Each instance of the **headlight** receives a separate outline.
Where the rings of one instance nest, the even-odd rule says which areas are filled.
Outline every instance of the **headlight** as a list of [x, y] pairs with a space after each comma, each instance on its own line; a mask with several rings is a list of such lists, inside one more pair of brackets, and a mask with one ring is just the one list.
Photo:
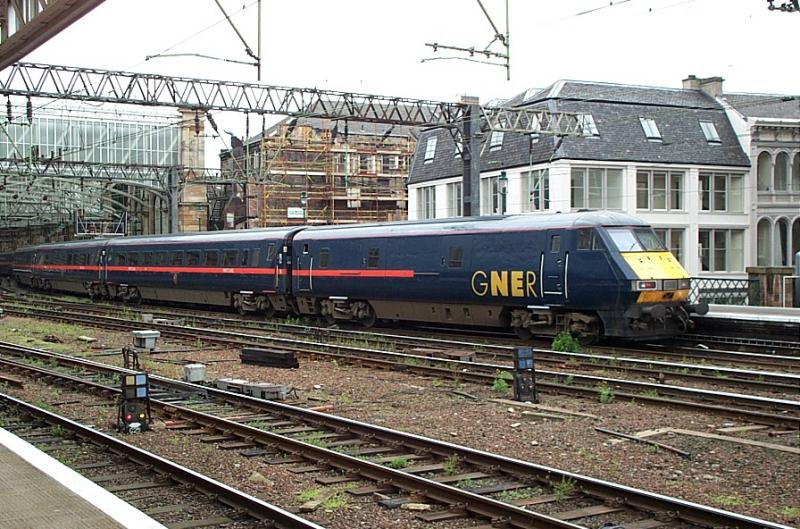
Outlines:
[[636, 291], [659, 290], [659, 281], [655, 280], [637, 280], [632, 282], [632, 290]]

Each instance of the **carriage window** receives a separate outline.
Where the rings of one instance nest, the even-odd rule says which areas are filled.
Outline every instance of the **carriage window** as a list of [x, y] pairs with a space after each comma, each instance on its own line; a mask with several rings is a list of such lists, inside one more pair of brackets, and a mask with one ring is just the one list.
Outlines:
[[588, 250], [592, 248], [592, 230], [588, 229], [579, 229], [578, 232], [578, 241], [577, 250]]
[[200, 263], [201, 255], [199, 251], [190, 251], [186, 252], [186, 262], [188, 266], [196, 265]]
[[275, 243], [269, 243], [267, 249], [267, 253], [266, 260], [268, 263], [272, 261], [274, 259], [275, 255]]
[[159, 259], [158, 261], [160, 266], [164, 266], [168, 265], [170, 260], [170, 256], [168, 252], [159, 252]]
[[462, 266], [463, 258], [463, 248], [459, 246], [455, 247], [449, 247], [448, 263], [448, 267], [453, 268], [458, 268]]
[[71, 265], [74, 264], [75, 264], [75, 255], [73, 254], [69, 254], [67, 260], [67, 264]]
[[143, 263], [141, 263], [145, 266], [151, 266], [154, 264], [155, 254], [152, 252], [146, 252], [144, 253], [143, 254]]
[[550, 252], [555, 253], [559, 252], [560, 250], [560, 235], [552, 235], [550, 239]]
[[86, 254], [80, 254], [76, 256], [69, 256], [72, 257], [77, 257], [77, 261], [73, 260], [72, 264], [74, 263], [80, 265], [86, 265], [87, 263], [87, 258]]
[[223, 266], [227, 267], [231, 267], [236, 266], [238, 254], [238, 250], [228, 250], [224, 252]]
[[303, 245], [303, 254], [308, 254], [309, 252], [309, 246], [307, 243]]
[[242, 250], [240, 254], [240, 258], [239, 262], [240, 266], [248, 266], [249, 260], [249, 250]]
[[179, 266], [183, 265], [184, 259], [184, 254], [181, 250], [177, 252], [173, 252], [172, 257], [172, 264], [175, 265]]
[[128, 262], [129, 266], [137, 266], [139, 263], [139, 254], [134, 252], [132, 252], [128, 254]]
[[320, 250], [319, 261], [319, 267], [322, 268], [326, 268], [328, 267], [330, 250], [328, 248], [324, 248]]
[[218, 266], [219, 262], [219, 253], [216, 251], [207, 251], [205, 254], [205, 265], [209, 267]]
[[370, 248], [368, 255], [368, 261], [367, 266], [370, 268], [377, 268], [379, 263], [379, 248]]

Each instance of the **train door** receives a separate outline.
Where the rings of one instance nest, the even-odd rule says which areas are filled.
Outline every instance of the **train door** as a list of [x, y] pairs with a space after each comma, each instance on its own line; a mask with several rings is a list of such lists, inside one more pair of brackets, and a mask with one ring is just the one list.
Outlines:
[[564, 236], [564, 232], [557, 230], [547, 230], [546, 235], [545, 249], [542, 254], [541, 269], [542, 293], [549, 303], [559, 303], [564, 301], [566, 297], [565, 280], [565, 273], [568, 256], [566, 249], [566, 241]]
[[312, 280], [312, 276], [314, 264], [313, 255], [311, 254], [308, 242], [299, 242], [300, 246], [297, 250], [296, 254], [296, 262], [294, 267], [296, 280], [295, 284], [297, 292], [307, 292], [311, 290], [313, 285]]
[[107, 280], [107, 253], [105, 249], [104, 249], [99, 252], [97, 265], [98, 269], [98, 281], [101, 283], [105, 283]]

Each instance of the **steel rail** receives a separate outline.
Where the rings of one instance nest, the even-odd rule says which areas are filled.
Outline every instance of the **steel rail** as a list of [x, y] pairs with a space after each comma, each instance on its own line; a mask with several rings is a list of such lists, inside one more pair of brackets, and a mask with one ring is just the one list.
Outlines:
[[304, 519], [259, 499], [156, 455], [122, 441], [95, 429], [84, 426], [76, 422], [8, 395], [0, 393], [0, 402], [13, 405], [29, 414], [40, 418], [49, 423], [57, 425], [97, 445], [109, 447], [110, 450], [142, 465], [167, 475], [176, 481], [189, 485], [231, 507], [242, 510], [257, 519], [272, 522], [277, 529], [324, 529], [322, 526]]
[[[533, 476], [538, 480], [551, 483], [559, 479], [574, 479], [587, 494], [612, 501], [622, 500], [629, 506], [651, 512], [671, 513], [673, 517], [706, 527], [723, 527], [742, 529], [787, 529], [785, 526], [697, 504], [535, 464], [412, 434], [271, 401], [266, 401], [228, 392], [153, 375], [150, 381], [176, 389], [190, 390], [248, 407], [295, 418], [312, 424], [316, 424], [340, 431], [344, 428], [353, 433], [381, 440], [389, 444], [400, 443], [411, 449], [434, 453], [444, 457], [456, 454], [460, 460], [477, 466], [498, 469], [512, 476]], [[364, 474], [351, 463], [369, 463], [323, 448], [293, 440], [287, 445], [283, 436], [203, 413], [170, 403], [155, 401], [157, 407], [198, 424], [223, 431], [269, 447], [280, 446], [291, 453], [316, 454], [327, 464], [338, 468], [355, 470], [364, 477], [378, 481], [389, 479], [399, 487], [430, 493], [429, 489], [420, 487], [420, 483], [410, 483], [405, 480], [398, 484], [390, 478], [398, 471], [387, 472], [388, 468], [370, 462]], [[102, 391], [118, 392], [116, 388], [22, 364], [23, 368], [94, 387]], [[446, 492], [453, 487], [438, 484], [430, 497], [444, 501], [440, 495], [442, 486]], [[108, 372], [128, 372], [123, 369], [105, 366]], [[69, 358], [64, 355], [52, 354], [58, 360]]]
[[[641, 392], [635, 394], [614, 391], [615, 397], [655, 404], [704, 410], [766, 424], [800, 426], [800, 401], [769, 398], [675, 386], [543, 370], [537, 370], [539, 386], [555, 393], [569, 393], [596, 398], [598, 384]], [[160, 330], [163, 335], [192, 340], [199, 339], [239, 347], [246, 345], [262, 346], [272, 343], [278, 343], [284, 346], [290, 345], [294, 350], [305, 354], [323, 356], [374, 365], [381, 367], [399, 367], [417, 372], [467, 379], [469, 375], [478, 376], [481, 380], [494, 379], [498, 371], [508, 370], [508, 366], [446, 359], [346, 346], [326, 344], [305, 340], [288, 339], [219, 330], [161, 324], [147, 324], [152, 328]], [[49, 317], [66, 321], [80, 321], [96, 326], [101, 319], [105, 327], [129, 330], [138, 326], [118, 318], [103, 316], [94, 316], [98, 321], [87, 320], [82, 316], [75, 317], [53, 312]], [[705, 403], [655, 397], [645, 394], [653, 391], [674, 397], [714, 400], [718, 402], [718, 406]], [[785, 414], [772, 414], [746, 408], [774, 408]], [[558, 381], [571, 377], [571, 384], [557, 384], [544, 381], [543, 376]], [[408, 366], [409, 362], [441, 365], [439, 369], [417, 366]], [[387, 359], [396, 359], [395, 363], [374, 360], [368, 355], [377, 355]], [[308, 349], [309, 347], [331, 349], [336, 352]], [[574, 385], [575, 381], [585, 383], [584, 388]], [[468, 373], [475, 369], [483, 370], [484, 373]], [[731, 408], [733, 403], [741, 408]]]

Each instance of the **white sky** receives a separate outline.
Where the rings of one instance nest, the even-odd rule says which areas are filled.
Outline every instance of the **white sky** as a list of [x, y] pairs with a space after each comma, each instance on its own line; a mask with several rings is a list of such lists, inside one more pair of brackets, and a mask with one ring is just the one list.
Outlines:
[[[262, 0], [262, 83], [452, 101], [464, 94], [479, 95], [482, 101], [510, 97], [530, 87], [544, 87], [561, 78], [674, 87], [688, 74], [724, 77], [727, 92], [800, 93], [796, 54], [800, 14], [769, 11], [764, 0], [510, 0], [511, 81], [506, 80], [504, 68], [456, 60], [420, 61], [424, 58], [466, 56], [458, 52], [432, 51], [425, 42], [483, 48], [491, 41], [494, 33], [475, 0]], [[204, 78], [256, 82], [256, 68], [195, 58], [159, 58], [146, 61], [145, 56], [161, 53], [195, 53], [247, 61], [243, 46], [212, 0], [108, 0], [23, 60], [27, 61]], [[220, 0], [253, 50], [257, 47], [256, 0]], [[482, 0], [500, 30], [505, 31], [505, 0]], [[218, 118], [221, 127], [244, 135], [243, 115]], [[207, 165], [216, 165], [216, 148], [207, 152]], [[595, 8], [604, 8], [587, 14], [577, 14]]]

